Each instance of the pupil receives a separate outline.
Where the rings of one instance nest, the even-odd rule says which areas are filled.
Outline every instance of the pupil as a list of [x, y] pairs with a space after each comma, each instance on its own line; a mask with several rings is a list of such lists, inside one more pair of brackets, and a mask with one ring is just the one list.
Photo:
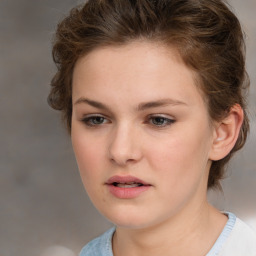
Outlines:
[[160, 125], [164, 123], [164, 118], [160, 117], [156, 117], [155, 120], [155, 122], [154, 122], [156, 125]]
[[98, 123], [96, 124], [101, 123], [103, 122], [103, 118], [101, 117], [95, 117], [94, 119], [94, 123]]

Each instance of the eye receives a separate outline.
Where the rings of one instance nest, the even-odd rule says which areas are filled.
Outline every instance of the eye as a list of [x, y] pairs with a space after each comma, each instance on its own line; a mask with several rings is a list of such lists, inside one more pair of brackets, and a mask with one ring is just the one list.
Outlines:
[[105, 117], [98, 115], [92, 115], [94, 116], [90, 115], [92, 116], [87, 116], [82, 119], [81, 121], [84, 123], [86, 124], [84, 125], [91, 126], [99, 126], [108, 122], [108, 121]]
[[150, 123], [155, 126], [160, 127], [164, 127], [172, 124], [176, 121], [175, 120], [162, 116], [158, 115], [156, 116], [150, 116], [149, 119], [149, 123]]

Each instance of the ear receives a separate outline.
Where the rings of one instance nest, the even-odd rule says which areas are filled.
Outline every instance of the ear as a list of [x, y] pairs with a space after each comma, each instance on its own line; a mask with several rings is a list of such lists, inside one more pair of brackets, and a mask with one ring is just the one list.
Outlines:
[[216, 161], [222, 159], [230, 153], [236, 142], [239, 135], [240, 129], [242, 125], [244, 116], [243, 110], [239, 104], [235, 104], [231, 109], [227, 117], [215, 124], [214, 129], [214, 133], [213, 142], [209, 158], [210, 158], [210, 160]]

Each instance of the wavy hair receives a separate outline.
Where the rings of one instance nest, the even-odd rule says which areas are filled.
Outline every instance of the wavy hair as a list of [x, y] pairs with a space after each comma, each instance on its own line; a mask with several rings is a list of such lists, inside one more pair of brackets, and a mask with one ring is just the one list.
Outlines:
[[233, 105], [238, 104], [244, 109], [244, 119], [237, 142], [231, 152], [223, 159], [212, 162], [208, 182], [208, 189], [216, 187], [221, 188], [220, 181], [225, 175], [225, 167], [234, 152], [242, 148], [246, 140], [249, 124], [246, 108], [245, 94], [249, 85], [249, 80], [245, 68], [245, 52], [244, 35], [239, 21], [226, 2], [219, 0], [88, 0], [84, 5], [72, 9], [68, 16], [58, 24], [52, 52], [54, 61], [57, 67], [57, 71], [51, 82], [51, 90], [47, 100], [51, 107], [61, 111], [69, 132], [71, 131], [72, 105], [72, 78], [74, 66], [79, 58], [100, 47], [111, 45], [123, 45], [136, 40], [145, 40], [161, 43], [169, 47], [176, 47], [184, 63], [196, 73], [199, 82], [199, 86], [207, 103], [210, 119], [218, 121], [226, 116]]

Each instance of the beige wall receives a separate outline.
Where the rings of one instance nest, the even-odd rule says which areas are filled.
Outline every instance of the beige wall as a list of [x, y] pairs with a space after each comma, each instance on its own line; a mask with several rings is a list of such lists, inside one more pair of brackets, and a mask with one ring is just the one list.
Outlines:
[[[80, 1], [64, 0], [0, 0], [0, 86], [1, 90], [0, 99], [0, 193], [0, 256], [18, 256], [39, 256], [47, 248], [54, 245], [61, 245], [69, 248], [77, 254], [80, 248], [93, 237], [97, 235], [110, 226], [95, 210], [85, 194], [80, 180], [69, 140], [59, 120], [59, 116], [47, 106], [46, 99], [49, 88], [49, 82], [55, 70], [51, 59], [50, 42], [57, 21], [62, 18], [69, 8]], [[247, 64], [252, 83], [250, 98], [250, 106], [252, 121], [251, 134], [246, 147], [231, 165], [232, 173], [223, 183], [224, 189], [224, 196], [220, 194], [210, 195], [211, 201], [222, 209], [232, 211], [256, 228], [256, 156], [255, 152], [256, 144], [256, 71], [256, 0], [232, 0], [231, 2], [241, 20], [248, 35], [248, 57]], [[63, 252], [59, 249], [57, 256], [73, 255], [62, 248]]]

